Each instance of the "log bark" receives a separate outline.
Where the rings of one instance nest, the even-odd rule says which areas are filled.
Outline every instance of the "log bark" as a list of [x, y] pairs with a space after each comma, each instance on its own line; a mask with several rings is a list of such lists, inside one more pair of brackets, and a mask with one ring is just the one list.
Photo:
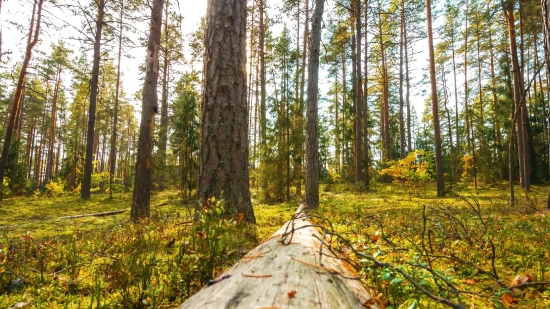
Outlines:
[[197, 308], [341, 308], [364, 308], [379, 309], [377, 303], [361, 283], [358, 276], [348, 265], [325, 248], [320, 260], [320, 249], [322, 237], [301, 212], [302, 206], [292, 220], [286, 223], [267, 241], [255, 248], [232, 267], [186, 301], [178, 309]]

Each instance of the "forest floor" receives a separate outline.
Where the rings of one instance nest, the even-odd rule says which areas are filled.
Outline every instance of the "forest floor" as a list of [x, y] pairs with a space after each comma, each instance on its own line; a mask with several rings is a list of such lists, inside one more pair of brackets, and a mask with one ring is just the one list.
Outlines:
[[[0, 205], [0, 308], [20, 307], [39, 308], [170, 308], [182, 302], [210, 280], [232, 265], [249, 250], [266, 239], [294, 214], [298, 202], [269, 205], [253, 202], [258, 225], [250, 226], [224, 219], [218, 201], [201, 211], [201, 220], [195, 223], [189, 218], [194, 206], [184, 205], [176, 191], [152, 194], [152, 216], [147, 225], [129, 223], [131, 193], [115, 194], [113, 199], [101, 194], [94, 195], [90, 200], [82, 200], [76, 195], [26, 197], [6, 199]], [[409, 196], [407, 186], [378, 184], [366, 192], [350, 184], [322, 185], [319, 216], [328, 218], [331, 224], [319, 222], [338, 235], [332, 241], [334, 248], [350, 259], [364, 277], [369, 289], [382, 300], [387, 308], [438, 308], [435, 303], [414, 287], [414, 282], [435, 295], [476, 308], [550, 308], [550, 287], [541, 283], [550, 280], [550, 215], [545, 209], [548, 187], [534, 185], [528, 201], [516, 186], [517, 204], [513, 207], [508, 206], [508, 193], [506, 184], [474, 190], [464, 184], [455, 187], [452, 195], [445, 198], [436, 198], [432, 183], [417, 189]], [[59, 217], [112, 211], [127, 210], [118, 215], [64, 219]], [[380, 263], [375, 267], [371, 259]]]

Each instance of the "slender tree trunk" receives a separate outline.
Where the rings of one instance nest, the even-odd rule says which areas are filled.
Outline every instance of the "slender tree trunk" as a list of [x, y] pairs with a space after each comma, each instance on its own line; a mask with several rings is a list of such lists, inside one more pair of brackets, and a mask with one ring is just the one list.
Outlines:
[[403, 93], [403, 85], [404, 81], [403, 66], [404, 33], [405, 19], [404, 4], [404, 0], [401, 3], [401, 12], [400, 31], [399, 54], [399, 118], [400, 140], [400, 159], [405, 158], [405, 134], [403, 108], [404, 110]]
[[319, 58], [321, 35], [322, 20], [325, 0], [315, 0], [315, 7], [312, 19], [312, 30], [309, 50], [308, 73], [307, 104], [306, 146], [307, 152], [306, 166], [307, 170], [306, 175], [306, 189], [305, 204], [308, 209], [317, 209], [319, 206], [319, 169], [318, 124], [318, 94], [319, 90], [318, 85]]
[[52, 102], [50, 130], [48, 149], [46, 164], [46, 174], [44, 180], [44, 186], [52, 177], [53, 172], [54, 156], [54, 152], [55, 138], [57, 118], [57, 105], [59, 90], [61, 79], [61, 73], [62, 69], [60, 63], [58, 65], [56, 76], [56, 83], [54, 87], [54, 94]]
[[118, 113], [120, 90], [121, 60], [123, 23], [124, 1], [122, 0], [121, 1], [119, 32], [119, 44], [118, 48], [117, 71], [115, 97], [114, 113], [113, 118], [113, 128], [111, 142], [110, 155], [109, 184], [109, 190], [110, 198], [113, 199], [114, 182], [116, 163], [116, 153], [117, 155], [116, 147], [117, 139], [118, 117]]
[[[522, 79], [517, 52], [514, 15], [513, 8], [513, 4], [511, 1], [502, 3], [508, 30], [509, 40], [509, 45], [512, 64], [514, 97], [515, 108], [519, 113], [516, 126], [517, 127], [518, 145], [518, 154], [520, 165], [520, 176], [523, 181], [526, 192], [528, 192], [528, 184], [527, 186], [528, 179], [525, 164], [525, 152], [523, 136], [524, 138], [524, 128], [522, 108], [522, 102], [523, 90], [521, 87], [520, 79]], [[512, 183], [510, 188], [511, 202], [513, 205], [513, 187], [512, 176], [510, 181]], [[510, 175], [512, 175], [512, 170], [510, 170]]]
[[460, 145], [459, 122], [458, 98], [457, 72], [456, 65], [455, 44], [454, 30], [451, 37], [452, 59], [453, 70], [454, 86], [455, 109], [455, 123], [456, 141], [457, 149], [460, 149], [461, 145]]
[[146, 73], [142, 96], [142, 110], [137, 155], [133, 196], [133, 200], [131, 208], [131, 219], [134, 221], [149, 217], [150, 213], [150, 200], [152, 164], [151, 160], [153, 147], [153, 142], [152, 138], [154, 130], [154, 114], [158, 112], [158, 96], [157, 92], [159, 69], [159, 58], [163, 8], [164, 0], [153, 0], [151, 12], [151, 20], [150, 24], [146, 63]]
[[[543, 34], [544, 56], [546, 67], [546, 76], [547, 88], [550, 83], [550, 0], [541, 0], [542, 20], [543, 30]], [[550, 128], [548, 131], [548, 143], [547, 147], [549, 148], [548, 152], [550, 156]], [[550, 209], [550, 195], [546, 206]], [[548, 118], [548, 122], [550, 125], [550, 113], [549, 111]], [[550, 96], [550, 90], [546, 89], [548, 95]], [[548, 99], [549, 110], [550, 111], [550, 104], [550, 99]], [[550, 168], [550, 161], [549, 163], [549, 170]]]
[[93, 172], [93, 160], [95, 133], [96, 101], [97, 101], [99, 72], [101, 39], [103, 26], [105, 0], [99, 0], [98, 9], [98, 15], [96, 23], [96, 30], [94, 48], [94, 53], [90, 93], [90, 101], [88, 117], [88, 127], [86, 143], [86, 149], [84, 171], [84, 175], [81, 188], [81, 198], [90, 198], [91, 180], [91, 176]]
[[[213, 197], [222, 198], [225, 202], [226, 210], [233, 215], [242, 214], [244, 220], [251, 223], [256, 223], [250, 199], [248, 165], [248, 115], [246, 95], [247, 94], [245, 61], [246, 57], [246, 0], [211, 0], [208, 7], [206, 34], [205, 73], [203, 99], [199, 185], [199, 196], [202, 203]], [[226, 46], [232, 46], [231, 50]]]
[[[31, 20], [31, 26], [29, 30], [29, 36], [32, 36], [34, 30], [34, 35], [32, 41], [30, 41], [26, 48], [25, 57], [21, 68], [13, 99], [5, 137], [0, 160], [0, 182], [3, 181], [7, 164], [10, 147], [14, 129], [15, 121], [19, 111], [23, 93], [23, 88], [25, 83], [27, 70], [32, 56], [32, 51], [37, 42], [40, 31], [40, 27], [42, 14], [42, 7], [44, 0], [35, 0], [33, 8], [33, 12]], [[35, 6], [38, 6], [36, 16], [36, 26], [34, 27]], [[2, 195], [0, 192], [0, 200], [2, 199]]]
[[499, 177], [501, 180], [504, 179], [504, 167], [502, 155], [502, 141], [500, 124], [499, 117], [501, 113], [499, 108], [497, 94], [497, 90], [494, 59], [494, 54], [492, 40], [492, 32], [489, 37], [489, 43], [491, 74], [491, 86], [492, 90], [493, 110], [493, 117], [494, 127], [496, 139], [496, 154], [497, 164], [499, 172]]
[[362, 126], [363, 108], [363, 98], [361, 57], [362, 34], [361, 27], [361, 0], [355, 0], [355, 8], [354, 12], [356, 36], [356, 47], [355, 58], [356, 70], [355, 103], [356, 107], [355, 124], [355, 182], [358, 183], [363, 180], [362, 167], [362, 161], [363, 157], [362, 152], [362, 142], [364, 137], [362, 133], [363, 125]]
[[[265, 54], [265, 32], [266, 34], [264, 17], [265, 11], [265, 0], [259, 0], [259, 44], [260, 52], [259, 50], [260, 64], [260, 85], [261, 89], [260, 112], [260, 165], [264, 170], [266, 162], [266, 147], [267, 133], [266, 98], [266, 77]], [[268, 182], [267, 177], [263, 176], [262, 179], [261, 186], [263, 191], [267, 193]]]
[[159, 190], [165, 190], [166, 178], [165, 176], [167, 172], [166, 167], [167, 139], [168, 141], [168, 86], [170, 67], [170, 61], [169, 38], [170, 33], [168, 28], [169, 8], [169, 4], [168, 0], [165, 8], [164, 31], [164, 42], [163, 65], [162, 90], [161, 97], [160, 123], [159, 134], [159, 141], [158, 152], [160, 163], [160, 167], [158, 172], [159, 186]]
[[405, 76], [406, 86], [405, 97], [405, 101], [407, 108], [407, 139], [408, 145], [407, 143], [408, 149], [407, 147], [409, 153], [413, 151], [412, 139], [411, 124], [411, 119], [410, 96], [410, 86], [409, 69], [408, 46], [408, 42], [407, 25], [405, 21], [404, 27], [404, 31], [403, 35], [404, 39], [405, 69]]
[[365, 42], [364, 65], [364, 74], [365, 74], [363, 94], [364, 113], [363, 126], [363, 142], [364, 146], [363, 153], [363, 165], [364, 163], [363, 181], [366, 189], [368, 190], [370, 186], [369, 163], [369, 135], [368, 131], [369, 127], [368, 110], [368, 44], [367, 40], [368, 12], [368, 0], [365, 0], [364, 9]]
[[430, 73], [432, 96], [432, 107], [434, 127], [435, 146], [436, 168], [437, 196], [441, 197], [445, 196], [444, 175], [442, 154], [441, 145], [440, 131], [439, 114], [437, 94], [437, 89], [435, 67], [435, 62], [433, 42], [432, 25], [431, 4], [431, 0], [426, 0], [427, 14], [428, 35], [430, 66]]
[[[381, 17], [382, 13], [380, 9], [378, 13], [379, 25], [378, 24], [380, 49], [382, 72], [382, 91], [383, 101], [382, 114], [381, 116], [383, 120], [381, 133], [384, 146], [383, 155], [383, 160], [387, 161], [391, 160], [391, 151], [390, 128], [389, 122], [390, 124], [389, 103], [389, 88], [388, 71], [386, 57], [386, 48], [384, 40]], [[380, 6], [380, 0], [379, 2], [379, 8]]]
[[[308, 49], [309, 29], [309, 0], [305, 1], [305, 9], [304, 30], [302, 52], [301, 76], [300, 87], [300, 94], [298, 115], [299, 123], [298, 128], [303, 128], [305, 124], [304, 117], [305, 104], [304, 100], [305, 88], [305, 78], [307, 54]], [[304, 145], [303, 145], [305, 141], [304, 130], [300, 129], [299, 136], [299, 142], [300, 146], [299, 153], [297, 165], [297, 171], [301, 177], [298, 179], [297, 186], [296, 190], [299, 197], [301, 194], [301, 190], [302, 174], [304, 158]]]

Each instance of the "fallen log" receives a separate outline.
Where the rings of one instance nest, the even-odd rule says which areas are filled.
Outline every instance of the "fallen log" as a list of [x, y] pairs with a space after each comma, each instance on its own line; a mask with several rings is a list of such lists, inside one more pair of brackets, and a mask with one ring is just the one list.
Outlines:
[[[123, 213], [129, 210], [125, 209], [124, 210], [120, 210], [103, 212], [87, 214], [86, 214], [67, 216], [58, 217], [57, 219], [74, 219], [88, 217], [100, 217], [114, 215], [122, 213]], [[159, 207], [164, 206], [169, 204], [169, 201], [168, 201], [155, 205], [150, 206], [152, 207]]]
[[272, 309], [295, 308], [364, 308], [379, 309], [377, 302], [360, 282], [360, 278], [350, 266], [327, 250], [320, 250], [322, 236], [311, 224], [300, 208], [296, 215], [286, 223], [268, 240], [251, 251], [236, 264], [182, 304], [178, 309], [199, 308], [256, 308]]
[[75, 215], [69, 216], [65, 216], [59, 217], [56, 219], [72, 219], [88, 217], [98, 217], [114, 215], [126, 212], [127, 211], [129, 210], [125, 209], [124, 210], [120, 210], [103, 212], [87, 214]]

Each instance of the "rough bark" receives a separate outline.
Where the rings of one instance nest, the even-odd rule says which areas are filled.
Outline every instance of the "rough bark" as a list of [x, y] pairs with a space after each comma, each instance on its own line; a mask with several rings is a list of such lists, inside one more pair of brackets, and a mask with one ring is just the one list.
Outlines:
[[322, 20], [325, 0], [315, 0], [315, 8], [312, 18], [311, 37], [309, 47], [308, 72], [307, 103], [306, 147], [306, 187], [305, 204], [308, 209], [317, 209], [319, 205], [319, 179], [318, 124], [318, 94], [319, 90], [318, 85], [319, 58], [321, 35]]
[[157, 92], [159, 69], [159, 58], [163, 8], [164, 0], [154, 0], [152, 4], [146, 63], [146, 72], [142, 95], [142, 107], [140, 129], [138, 143], [137, 157], [133, 197], [131, 208], [131, 219], [134, 221], [149, 217], [150, 213], [150, 197], [151, 185], [153, 137], [154, 129], [154, 114], [158, 112], [158, 96]]
[[101, 40], [103, 24], [105, 1], [104, 0], [100, 0], [98, 6], [98, 14], [96, 24], [96, 30], [94, 48], [93, 64], [91, 81], [90, 96], [90, 102], [88, 116], [88, 129], [87, 133], [85, 159], [84, 172], [81, 189], [81, 198], [90, 198], [91, 180], [91, 176], [93, 172], [93, 164], [92, 166], [93, 159], [95, 135], [96, 104], [98, 91], [99, 68], [100, 62], [100, 54]]
[[429, 54], [430, 62], [430, 72], [432, 103], [432, 108], [434, 128], [435, 146], [436, 170], [437, 196], [441, 197], [445, 196], [443, 163], [440, 132], [439, 113], [437, 93], [435, 62], [433, 40], [432, 25], [431, 4], [431, 0], [426, 0], [427, 23], [428, 31]]
[[[27, 70], [32, 56], [32, 51], [35, 45], [37, 44], [40, 31], [42, 12], [42, 7], [44, 0], [35, 0], [33, 8], [33, 12], [31, 20], [31, 25], [29, 29], [29, 37], [33, 35], [33, 39], [26, 45], [25, 57], [20, 72], [14, 94], [7, 126], [6, 129], [6, 136], [4, 140], [0, 162], [0, 186], [5, 174], [11, 142], [15, 126], [15, 122], [20, 109]], [[36, 26], [34, 23], [35, 9], [37, 9], [36, 14]], [[0, 200], [2, 199], [2, 195], [0, 192]]]
[[245, 62], [246, 64], [246, 0], [213, 0], [209, 2], [206, 25], [205, 76], [203, 91], [203, 98], [199, 184], [199, 198], [202, 203], [213, 197], [225, 200], [226, 210], [233, 215], [242, 214], [244, 220], [251, 223], [256, 223], [250, 199], [248, 160], [249, 151], [248, 146], [248, 113], [246, 96], [247, 92]]

